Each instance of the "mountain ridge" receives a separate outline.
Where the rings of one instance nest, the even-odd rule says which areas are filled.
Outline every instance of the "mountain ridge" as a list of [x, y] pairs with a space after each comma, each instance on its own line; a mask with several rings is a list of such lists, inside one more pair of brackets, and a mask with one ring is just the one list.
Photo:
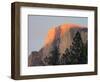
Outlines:
[[[33, 51], [31, 54], [29, 58], [28, 59], [29, 64], [27, 65], [31, 66], [44, 65], [49, 65], [45, 62], [45, 58], [49, 56], [50, 56], [50, 52], [54, 49], [55, 45], [58, 49], [59, 47], [59, 51], [61, 55], [59, 56], [62, 56], [65, 51], [66, 48], [69, 48], [72, 43], [73, 39], [73, 38], [75, 35], [77, 31], [79, 31], [81, 35], [83, 41], [84, 43], [88, 40], [86, 39], [87, 37], [87, 28], [76, 24], [64, 24], [54, 27], [48, 31], [47, 37], [46, 37], [44, 46], [41, 48], [39, 52], [36, 53], [38, 54], [37, 56], [35, 51], [35, 54]], [[38, 60], [38, 59], [41, 61], [37, 62], [36, 61], [35, 58]], [[35, 62], [37, 63], [31, 63], [34, 62]], [[32, 55], [34, 56], [31, 56]]]

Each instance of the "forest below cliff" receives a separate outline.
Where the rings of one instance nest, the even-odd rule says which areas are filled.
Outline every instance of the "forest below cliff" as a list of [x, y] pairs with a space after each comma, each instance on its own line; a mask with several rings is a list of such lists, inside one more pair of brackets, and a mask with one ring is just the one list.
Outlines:
[[59, 49], [56, 45], [54, 48], [50, 53], [51, 55], [50, 56], [45, 58], [45, 62], [49, 64], [47, 65], [59, 65], [74, 64], [86, 64], [87, 62], [87, 47], [88, 49], [87, 44], [88, 43], [84, 44], [83, 44], [81, 36], [79, 32], [78, 31], [73, 39], [72, 45], [71, 45], [69, 49], [67, 47], [66, 49], [62, 56], [60, 57]]

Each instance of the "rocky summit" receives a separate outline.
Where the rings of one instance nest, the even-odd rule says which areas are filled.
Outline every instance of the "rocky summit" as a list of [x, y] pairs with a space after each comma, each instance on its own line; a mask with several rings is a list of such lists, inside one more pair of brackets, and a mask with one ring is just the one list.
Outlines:
[[45, 39], [44, 45], [38, 52], [34, 51], [29, 55], [28, 60], [28, 66], [40, 66], [49, 65], [48, 61], [50, 60], [50, 56], [52, 60], [53, 58], [52, 59], [52, 54], [51, 52], [57, 48], [59, 52], [59, 54], [60, 54], [58, 59], [60, 60], [60, 59], [65, 53], [66, 49], [70, 49], [71, 45], [73, 45], [73, 40], [77, 32], [79, 32], [83, 43], [84, 45], [87, 44], [87, 31], [88, 31], [87, 27], [82, 26], [74, 24], [63, 24], [58, 26], [52, 27], [52, 28], [48, 30], [48, 33]]

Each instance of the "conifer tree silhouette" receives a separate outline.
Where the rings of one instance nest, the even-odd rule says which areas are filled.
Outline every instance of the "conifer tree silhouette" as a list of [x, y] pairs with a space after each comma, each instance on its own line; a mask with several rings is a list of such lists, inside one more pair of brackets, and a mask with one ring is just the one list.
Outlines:
[[73, 39], [72, 46], [70, 48], [71, 60], [71, 64], [75, 64], [82, 63], [81, 61], [81, 57], [83, 54], [83, 44], [81, 36], [79, 32], [78, 31]]
[[59, 65], [59, 57], [60, 55], [59, 50], [57, 46], [55, 46], [53, 50], [50, 52], [50, 56], [45, 58], [45, 62], [49, 65]]

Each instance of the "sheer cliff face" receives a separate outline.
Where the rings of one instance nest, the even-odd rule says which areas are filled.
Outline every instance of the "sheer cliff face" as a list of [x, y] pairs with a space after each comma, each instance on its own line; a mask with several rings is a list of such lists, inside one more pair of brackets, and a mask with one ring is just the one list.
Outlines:
[[48, 31], [48, 32], [47, 36], [45, 40], [44, 50], [43, 51], [44, 57], [47, 56], [48, 56], [49, 52], [54, 48], [52, 47], [57, 46], [58, 47], [61, 54], [63, 54], [66, 48], [69, 48], [73, 40], [73, 38], [77, 31], [79, 31], [81, 34], [82, 39], [85, 44], [87, 37], [87, 28], [74, 24], [64, 24], [57, 27], [54, 27]]
[[[38, 53], [40, 56], [41, 54], [41, 58], [40, 58], [43, 64], [44, 63], [45, 64], [44, 58], [50, 55], [50, 51], [52, 51], [52, 50], [55, 46], [59, 48], [59, 51], [61, 55], [64, 53], [66, 48], [70, 48], [71, 43], [72, 45], [73, 38], [75, 35], [77, 31], [79, 31], [81, 35], [83, 42], [84, 43], [86, 43], [87, 39], [87, 28], [85, 28], [85, 27], [74, 24], [63, 24], [57, 27], [53, 27], [50, 29], [49, 30], [46, 38], [45, 39], [45, 43], [44, 41], [45, 44], [44, 45]], [[34, 57], [33, 60], [32, 59], [31, 57], [31, 62], [32, 60], [33, 62], [35, 57], [33, 56]], [[32, 55], [34, 55], [34, 51], [33, 54]]]

